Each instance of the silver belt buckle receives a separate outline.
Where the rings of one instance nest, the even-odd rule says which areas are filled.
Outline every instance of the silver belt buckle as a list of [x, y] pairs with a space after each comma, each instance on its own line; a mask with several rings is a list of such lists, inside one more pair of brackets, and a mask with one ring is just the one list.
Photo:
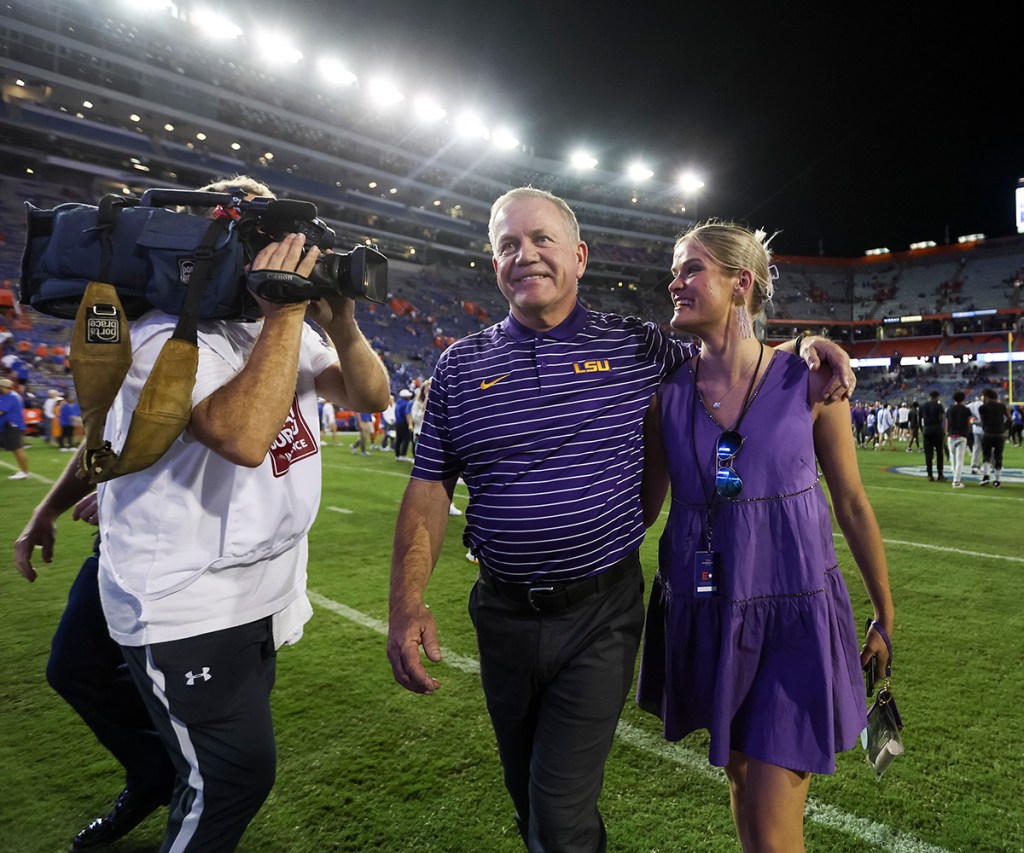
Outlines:
[[541, 610], [534, 601], [533, 597], [535, 593], [550, 593], [556, 591], [553, 586], [538, 587], [530, 587], [527, 592], [527, 600], [530, 607], [534, 610], [540, 612]]

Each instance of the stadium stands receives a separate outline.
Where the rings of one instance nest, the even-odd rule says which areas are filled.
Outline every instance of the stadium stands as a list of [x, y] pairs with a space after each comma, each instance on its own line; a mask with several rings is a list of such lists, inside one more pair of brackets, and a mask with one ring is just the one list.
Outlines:
[[[196, 185], [246, 171], [269, 183], [280, 195], [311, 200], [338, 234], [339, 249], [368, 241], [389, 256], [391, 300], [387, 306], [359, 305], [360, 320], [400, 381], [426, 375], [446, 343], [500, 318], [505, 312], [492, 278], [486, 222], [491, 201], [510, 186], [533, 183], [566, 197], [577, 212], [592, 255], [580, 296], [588, 306], [664, 323], [670, 314], [666, 291], [674, 237], [690, 224], [664, 185], [637, 196], [613, 176], [593, 171], [586, 180], [524, 150], [484, 154], [413, 126], [407, 114], [386, 115], [364, 109], [343, 93], [326, 93], [251, 65], [240, 48], [220, 47], [213, 55], [184, 33], [185, 21], [160, 14], [129, 22], [110, 4], [11, 0], [0, 14], [0, 73], [5, 97], [0, 105], [0, 277], [16, 290], [24, 231], [24, 201], [46, 208], [69, 200], [95, 202], [103, 193]], [[929, 365], [908, 365], [922, 383], [963, 368], [935, 363], [945, 356], [976, 357], [1007, 351], [1007, 333], [1021, 330], [1024, 238], [1008, 238], [863, 259], [777, 257], [780, 275], [768, 320], [768, 337], [778, 341], [798, 331], [827, 332], [861, 358], [923, 358]], [[54, 334], [50, 320], [8, 310], [8, 327], [36, 342]]]

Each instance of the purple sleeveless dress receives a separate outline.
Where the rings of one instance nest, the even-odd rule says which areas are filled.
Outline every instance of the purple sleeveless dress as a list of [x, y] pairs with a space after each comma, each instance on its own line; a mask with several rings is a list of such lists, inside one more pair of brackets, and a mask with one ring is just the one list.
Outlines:
[[[723, 430], [698, 397], [693, 408], [694, 378], [688, 362], [661, 386], [662, 437], [669, 462], [672, 498], [668, 522], [660, 542], [659, 569], [652, 589], [641, 660], [636, 703], [663, 720], [665, 738], [674, 741], [701, 727], [710, 730], [710, 764], [724, 767], [733, 748], [755, 759], [799, 771], [833, 773], [835, 753], [853, 747], [866, 723], [866, 703], [851, 603], [833, 546], [830, 510], [818, 481], [808, 393], [809, 372], [801, 359], [778, 351], [754, 394], [739, 430], [746, 439], [731, 467], [743, 478], [742, 492], [732, 501], [715, 495], [715, 442]], [[714, 597], [695, 596], [695, 552], [706, 550], [704, 530], [711, 494], [712, 548], [721, 555], [718, 591]]]

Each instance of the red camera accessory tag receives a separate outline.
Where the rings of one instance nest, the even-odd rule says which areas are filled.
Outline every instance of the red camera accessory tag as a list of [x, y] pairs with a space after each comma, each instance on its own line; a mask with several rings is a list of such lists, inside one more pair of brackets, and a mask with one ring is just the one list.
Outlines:
[[219, 205], [214, 209], [212, 218], [217, 219], [222, 219], [226, 218], [236, 221], [240, 219], [241, 214], [236, 208], [226, 208], [222, 205]]
[[694, 597], [709, 597], [717, 594], [718, 586], [720, 579], [720, 553], [712, 551], [699, 551], [695, 553], [694, 566]]

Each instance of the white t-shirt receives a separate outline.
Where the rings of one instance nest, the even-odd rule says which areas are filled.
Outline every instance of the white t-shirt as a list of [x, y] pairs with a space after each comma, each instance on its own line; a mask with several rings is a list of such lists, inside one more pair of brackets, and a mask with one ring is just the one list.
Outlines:
[[972, 418], [971, 423], [973, 433], [978, 436], [982, 436], [984, 432], [980, 418], [980, 410], [983, 400], [977, 399], [966, 404], [971, 413]]
[[336, 429], [336, 410], [334, 405], [329, 401], [324, 401], [321, 416], [321, 425], [323, 430], [331, 430]]
[[[187, 429], [153, 467], [100, 484], [100, 592], [111, 635], [119, 644], [134, 646], [164, 642], [242, 625], [279, 612], [305, 596], [307, 537], [320, 501], [321, 470], [315, 377], [338, 359], [336, 353], [308, 326], [304, 325], [295, 399], [286, 422], [261, 465], [253, 469], [231, 463], [195, 439]], [[210, 320], [199, 324], [199, 369], [192, 397], [193, 407], [228, 382], [244, 365], [262, 324]], [[132, 325], [133, 364], [108, 417], [105, 436], [117, 451], [123, 444], [142, 385], [178, 318], [151, 311]], [[243, 409], [236, 414], [240, 422], [248, 415]]]

